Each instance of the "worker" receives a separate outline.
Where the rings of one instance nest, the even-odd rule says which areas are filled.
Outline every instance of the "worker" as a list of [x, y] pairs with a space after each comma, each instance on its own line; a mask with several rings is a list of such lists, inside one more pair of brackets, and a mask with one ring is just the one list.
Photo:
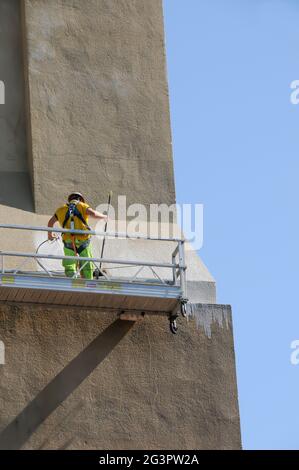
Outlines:
[[[68, 198], [68, 203], [57, 209], [55, 213], [50, 219], [48, 223], [48, 228], [53, 228], [57, 221], [63, 229], [91, 231], [87, 221], [89, 217], [100, 220], [107, 220], [107, 216], [93, 209], [86, 203], [82, 194], [78, 192], [72, 192]], [[92, 258], [92, 254], [90, 244], [90, 237], [89, 233], [83, 234], [62, 233], [62, 238], [64, 246], [64, 252], [65, 256], [76, 256], [88, 258]], [[62, 263], [67, 277], [76, 277], [78, 264], [82, 268], [80, 272], [82, 277], [86, 279], [93, 279], [94, 266], [92, 262], [83, 261], [78, 263], [77, 261], [64, 259]], [[47, 239], [52, 240], [57, 237], [49, 230]]]

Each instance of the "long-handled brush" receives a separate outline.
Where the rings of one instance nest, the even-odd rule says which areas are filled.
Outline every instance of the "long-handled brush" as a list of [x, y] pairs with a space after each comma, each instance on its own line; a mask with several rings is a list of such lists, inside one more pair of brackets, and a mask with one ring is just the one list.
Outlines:
[[[108, 196], [107, 209], [107, 218], [104, 229], [104, 236], [102, 244], [101, 253], [100, 259], [101, 258], [102, 260], [104, 253], [106, 241], [106, 236], [108, 224], [109, 216], [109, 211], [111, 206], [112, 194], [113, 194], [112, 191], [110, 191]], [[99, 267], [94, 272], [94, 277], [98, 279], [101, 276], [103, 276], [102, 267], [102, 262], [101, 260]]]

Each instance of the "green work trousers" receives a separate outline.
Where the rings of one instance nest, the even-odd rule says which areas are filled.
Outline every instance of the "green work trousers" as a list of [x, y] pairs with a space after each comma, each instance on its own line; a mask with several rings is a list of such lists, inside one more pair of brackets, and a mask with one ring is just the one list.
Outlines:
[[[80, 272], [85, 279], [93, 279], [94, 266], [93, 262], [80, 261], [78, 256], [78, 261], [68, 260], [63, 260], [62, 264], [65, 270], [65, 275], [68, 277], [76, 277], [78, 270], [78, 266], [83, 267]], [[80, 253], [80, 257], [92, 258], [92, 253], [90, 245]], [[64, 246], [64, 252], [65, 256], [76, 256], [76, 253], [72, 250]], [[79, 248], [80, 242], [76, 240], [76, 247]]]

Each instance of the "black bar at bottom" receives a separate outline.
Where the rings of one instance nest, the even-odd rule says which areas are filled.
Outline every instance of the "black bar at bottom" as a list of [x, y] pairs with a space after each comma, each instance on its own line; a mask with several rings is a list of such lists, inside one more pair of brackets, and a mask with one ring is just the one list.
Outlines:
[[203, 451], [176, 451], [172, 450], [140, 451], [129, 451], [125, 450], [113, 451], [70, 451], [1, 451], [0, 456], [1, 468], [4, 464], [11, 465], [15, 463], [35, 465], [45, 465], [49, 466], [57, 464], [61, 467], [93, 467], [100, 468], [107, 465], [112, 468], [125, 468], [132, 469], [142, 466], [146, 468], [148, 465], [177, 466], [186, 465], [204, 468], [214, 462], [229, 463], [266, 463], [264, 464], [292, 461], [297, 462], [299, 458], [299, 451]]

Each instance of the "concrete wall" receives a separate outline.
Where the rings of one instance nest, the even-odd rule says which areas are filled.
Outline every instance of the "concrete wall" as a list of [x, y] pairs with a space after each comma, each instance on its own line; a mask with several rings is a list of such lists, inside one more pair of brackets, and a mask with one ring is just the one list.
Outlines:
[[24, 98], [25, 94], [22, 50], [20, 4], [19, 0], [0, 0], [0, 80], [4, 82], [5, 88], [5, 104], [0, 104], [0, 203], [27, 210], [33, 210], [33, 203], [28, 170]]
[[108, 191], [113, 190], [115, 197], [120, 194], [128, 196], [128, 203], [173, 203], [175, 199], [167, 82], [166, 77], [163, 21], [161, 0], [95, 0], [66, 2], [61, 0], [24, 0], [24, 17], [28, 65], [29, 107], [30, 114], [34, 194], [36, 210], [40, 213], [48, 213], [55, 210], [68, 193], [78, 187], [93, 205], [106, 201]]
[[[83, 190], [92, 206], [105, 201], [108, 190], [127, 195], [129, 203], [173, 203], [175, 199], [161, 0], [25, 0], [21, 2], [23, 20], [29, 162], [37, 214], [6, 207], [29, 201], [16, 177], [20, 173], [28, 179], [23, 109], [20, 32], [17, 0], [0, 0], [0, 20], [7, 35], [4, 43], [0, 35], [0, 64], [11, 64], [0, 77], [7, 85], [7, 96], [17, 99], [0, 111], [10, 112], [1, 123], [0, 141], [9, 137], [9, 145], [19, 149], [11, 160], [1, 153], [0, 188], [17, 197], [17, 201], [4, 200], [0, 208], [0, 219], [5, 222], [44, 225], [50, 215], [74, 188]], [[196, 317], [199, 330], [193, 321], [181, 321], [181, 328], [176, 338], [169, 333], [167, 318], [148, 318], [137, 324], [121, 322], [111, 314], [89, 310], [2, 303], [0, 307], [0, 344], [5, 346], [5, 365], [1, 365], [0, 400], [0, 448], [74, 448], [78, 449], [157, 448], [240, 448], [240, 434], [231, 315], [229, 307], [206, 305]], [[215, 303], [215, 282], [202, 262], [191, 251], [187, 257], [191, 301]], [[33, 251], [41, 239], [24, 233], [0, 231], [1, 250]], [[145, 248], [140, 243], [141, 257], [164, 259], [166, 252], [155, 247]], [[120, 253], [119, 246], [107, 243], [107, 253]], [[136, 252], [134, 242], [129, 241], [125, 254]], [[12, 128], [5, 131], [2, 122], [12, 122]], [[19, 115], [20, 128], [11, 119]], [[13, 55], [9, 47], [16, 44]], [[5, 172], [1, 184], [1, 171]]]
[[240, 448], [240, 435], [231, 316], [229, 306], [206, 306], [203, 313], [204, 322], [199, 322], [200, 329], [196, 328], [194, 321], [179, 320], [180, 330], [175, 337], [169, 332], [167, 318], [151, 317], [137, 323], [120, 321], [114, 315], [90, 310], [75, 310], [6, 303], [0, 305], [0, 340], [4, 342], [6, 364], [1, 366], [0, 399], [0, 448], [47, 449], [221, 449]]

